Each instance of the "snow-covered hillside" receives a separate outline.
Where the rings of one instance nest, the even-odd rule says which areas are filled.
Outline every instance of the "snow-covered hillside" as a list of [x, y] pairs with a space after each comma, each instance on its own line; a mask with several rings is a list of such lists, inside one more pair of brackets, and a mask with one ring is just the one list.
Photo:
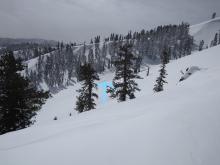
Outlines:
[[202, 22], [202, 23], [190, 26], [190, 34], [193, 36], [197, 43], [198, 43], [202, 40], [204, 40], [205, 44], [205, 46], [207, 45], [209, 46], [212, 40], [213, 40], [216, 33], [219, 33], [220, 27], [220, 17], [214, 19], [212, 19], [208, 21]]
[[[38, 115], [36, 125], [24, 130], [13, 132], [0, 136], [0, 164], [5, 165], [34, 165], [45, 164], [58, 165], [62, 164], [67, 165], [144, 165], [148, 164], [153, 165], [218, 165], [220, 164], [220, 122], [219, 118], [220, 114], [220, 89], [218, 84], [220, 84], [220, 58], [219, 54], [220, 50], [220, 45], [194, 54], [169, 63], [167, 67], [168, 74], [167, 78], [168, 84], [165, 84], [165, 91], [160, 93], [153, 93], [152, 89], [156, 78], [158, 75], [159, 66], [152, 66], [150, 72], [150, 76], [146, 78], [146, 72], [140, 73], [144, 79], [138, 81], [140, 88], [143, 90], [138, 94], [136, 99], [123, 103], [118, 103], [113, 100], [110, 100], [104, 104], [99, 103], [97, 109], [87, 113], [79, 114], [74, 112], [75, 97], [78, 86], [72, 87], [62, 91], [49, 100]], [[182, 82], [178, 82], [182, 75], [180, 72], [191, 66], [195, 66], [201, 69]], [[101, 81], [111, 81], [113, 75], [110, 73], [102, 76]], [[57, 121], [52, 120], [55, 115], [59, 118]], [[72, 111], [72, 117], [68, 115]]]

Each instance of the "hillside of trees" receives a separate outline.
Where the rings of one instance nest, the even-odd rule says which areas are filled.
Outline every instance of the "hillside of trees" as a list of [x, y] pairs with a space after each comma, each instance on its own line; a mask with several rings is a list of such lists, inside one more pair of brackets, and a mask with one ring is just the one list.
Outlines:
[[148, 31], [144, 30], [137, 32], [130, 32], [126, 35], [114, 34], [113, 32], [110, 36], [103, 39], [99, 36], [91, 39], [90, 43], [84, 43], [82, 44], [58, 42], [56, 46], [53, 46], [46, 44], [44, 46], [37, 44], [30, 48], [30, 47], [16, 51], [15, 55], [23, 59], [27, 63], [31, 62], [27, 60], [34, 59], [36, 61], [34, 65], [26, 69], [26, 74], [37, 87], [47, 86], [52, 92], [64, 87], [72, 84], [76, 81], [80, 81], [80, 66], [87, 62], [93, 66], [98, 73], [102, 73], [106, 70], [110, 70], [114, 69], [114, 62], [118, 55], [118, 50], [124, 42], [129, 41], [133, 46], [137, 58], [135, 66], [137, 71], [142, 64], [151, 63], [155, 64], [160, 62], [160, 57], [165, 47], [167, 49], [171, 59], [177, 59], [191, 54], [194, 47], [193, 37], [189, 35], [189, 24], [185, 23], [178, 25], [173, 25], [159, 26], [156, 28]]

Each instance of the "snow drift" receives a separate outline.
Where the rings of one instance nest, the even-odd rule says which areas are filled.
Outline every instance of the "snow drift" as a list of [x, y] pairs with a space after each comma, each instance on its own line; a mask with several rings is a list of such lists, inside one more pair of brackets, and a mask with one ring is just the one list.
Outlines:
[[198, 67], [196, 66], [192, 66], [187, 68], [185, 74], [182, 70], [181, 72], [183, 75], [179, 81], [181, 81], [185, 80], [190, 77], [190, 76], [196, 72], [202, 70]]

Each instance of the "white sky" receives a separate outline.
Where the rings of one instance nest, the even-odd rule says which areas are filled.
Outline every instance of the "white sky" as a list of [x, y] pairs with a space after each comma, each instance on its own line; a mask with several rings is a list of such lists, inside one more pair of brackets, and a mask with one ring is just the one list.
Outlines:
[[0, 0], [0, 37], [27, 38], [39, 38], [59, 40], [70, 41], [89, 41], [91, 37], [93, 37], [99, 34], [102, 36], [106, 36], [113, 32], [125, 34], [130, 30], [135, 31], [135, 30], [148, 29], [155, 27], [158, 25], [171, 24], [177, 24], [183, 21], [193, 24], [209, 19], [214, 11], [220, 15], [220, 0]]

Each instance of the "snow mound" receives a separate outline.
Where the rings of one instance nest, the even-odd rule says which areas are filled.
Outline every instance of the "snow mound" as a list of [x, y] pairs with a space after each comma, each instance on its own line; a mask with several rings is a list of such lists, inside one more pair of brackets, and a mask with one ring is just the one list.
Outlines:
[[208, 21], [202, 22], [202, 23], [190, 26], [190, 34], [193, 36], [197, 43], [198, 43], [202, 40], [204, 40], [205, 44], [205, 46], [209, 46], [212, 40], [214, 39], [215, 33], [218, 33], [220, 29], [220, 17], [217, 18], [213, 19], [212, 19]]
[[198, 67], [196, 66], [192, 66], [187, 68], [185, 73], [183, 73], [183, 75], [180, 80], [181, 81], [185, 80], [190, 77], [190, 76], [196, 72], [202, 70]]

